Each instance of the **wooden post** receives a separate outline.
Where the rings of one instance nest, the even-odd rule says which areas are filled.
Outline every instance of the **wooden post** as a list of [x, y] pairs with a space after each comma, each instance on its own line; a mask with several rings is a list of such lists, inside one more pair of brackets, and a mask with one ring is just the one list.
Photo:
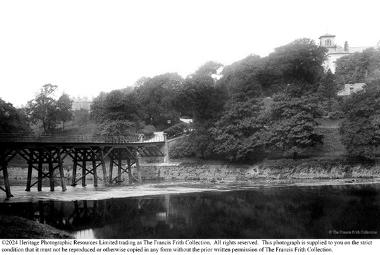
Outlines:
[[38, 166], [38, 185], [37, 190], [40, 191], [42, 190], [42, 171], [43, 159], [42, 150], [39, 150], [38, 157], [39, 157]]
[[132, 178], [131, 163], [131, 161], [129, 157], [128, 157], [127, 161], [128, 167], [128, 174], [129, 184], [132, 184], [133, 180], [132, 181], [133, 176]]
[[4, 182], [5, 189], [6, 195], [6, 200], [7, 200], [11, 197], [13, 197], [12, 193], [11, 195], [9, 179], [7, 168], [7, 162], [5, 162], [6, 158], [5, 160], [6, 155], [4, 155], [4, 157], [1, 161], [2, 166], [1, 167], [3, 172]]
[[60, 179], [62, 191], [66, 191], [66, 186], [64, 174], [63, 168], [63, 164], [61, 154], [61, 150], [58, 150], [58, 163], [59, 167]]
[[121, 149], [119, 149], [118, 154], [118, 171], [117, 182], [120, 183], [121, 181], [121, 167], [122, 163], [121, 154]]
[[95, 153], [96, 152], [92, 151], [92, 166], [93, 170], [94, 182], [94, 187], [97, 187], [98, 185], [97, 169], [96, 168]]
[[167, 139], [167, 135], [166, 133], [162, 134], [164, 135], [164, 163], [169, 163], [169, 148]]
[[86, 185], [86, 149], [83, 149], [82, 158], [83, 156], [82, 163], [82, 187], [85, 187]]
[[103, 176], [103, 184], [106, 185], [107, 183], [107, 177], [106, 168], [104, 154], [103, 149], [101, 149], [101, 161]]
[[48, 159], [49, 175], [50, 187], [50, 191], [54, 191], [54, 170], [53, 166], [52, 159], [53, 156], [51, 151], [49, 151], [48, 154]]
[[72, 182], [71, 186], [76, 186], [76, 181], [77, 165], [77, 151], [78, 150], [74, 149], [74, 153], [73, 166], [73, 171]]
[[113, 157], [114, 156], [110, 155], [110, 168], [109, 172], [110, 170], [109, 177], [109, 183], [112, 184], [113, 167]]
[[137, 151], [135, 152], [136, 166], [137, 174], [138, 178], [138, 182], [141, 183], [142, 183], [141, 171], [140, 170], [139, 159]]
[[26, 191], [30, 191], [31, 181], [33, 167], [32, 163], [33, 164], [31, 160], [33, 160], [29, 158], [30, 161], [28, 161], [28, 169], [27, 180]]

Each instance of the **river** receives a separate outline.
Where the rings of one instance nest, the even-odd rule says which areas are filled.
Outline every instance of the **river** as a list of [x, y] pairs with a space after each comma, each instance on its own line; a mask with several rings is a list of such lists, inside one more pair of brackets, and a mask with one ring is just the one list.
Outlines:
[[327, 182], [294, 183], [222, 184], [172, 183], [150, 184], [135, 186], [96, 188], [90, 186], [85, 188], [71, 188], [66, 192], [51, 192], [47, 191], [25, 193], [21, 188], [13, 190], [15, 197], [9, 202], [0, 203], [0, 209], [3, 214], [15, 215], [45, 223], [73, 234], [77, 238], [351, 238], [380, 238], [380, 183], [357, 184], [326, 181]]

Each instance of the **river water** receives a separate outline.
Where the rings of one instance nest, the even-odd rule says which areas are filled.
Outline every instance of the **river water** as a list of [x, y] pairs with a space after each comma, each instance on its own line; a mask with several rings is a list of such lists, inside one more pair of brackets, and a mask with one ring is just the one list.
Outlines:
[[0, 211], [4, 214], [15, 215], [45, 223], [73, 234], [76, 238], [351, 238], [380, 238], [380, 183], [353, 184], [317, 182], [319, 183], [276, 183], [251, 185], [241, 184], [220, 184], [216, 185], [189, 183], [154, 184], [135, 186], [97, 188], [91, 187], [70, 189], [66, 192], [54, 191], [32, 192], [28, 193], [16, 188], [13, 192], [15, 196], [10, 202], [0, 204]]

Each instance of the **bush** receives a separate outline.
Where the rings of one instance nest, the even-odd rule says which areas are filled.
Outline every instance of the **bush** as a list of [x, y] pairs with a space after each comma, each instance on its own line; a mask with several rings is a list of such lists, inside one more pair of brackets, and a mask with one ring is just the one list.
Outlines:
[[341, 111], [333, 111], [335, 112], [330, 112], [328, 116], [330, 118], [328, 119], [336, 120], [344, 118], [344, 113]]
[[169, 150], [169, 154], [170, 158], [176, 159], [180, 158], [193, 157], [195, 156], [195, 150], [192, 143], [190, 141], [189, 137], [185, 137], [178, 140], [173, 144], [170, 146]]
[[342, 124], [340, 131], [342, 135], [342, 142], [345, 146], [348, 152], [350, 157], [362, 160], [375, 160], [377, 150], [380, 145], [380, 120], [379, 116], [380, 110], [380, 102], [378, 99], [380, 96], [380, 90], [376, 89], [368, 90], [358, 92], [351, 96], [345, 103], [343, 109], [345, 115], [345, 119]]
[[190, 125], [186, 123], [182, 122], [177, 124], [176, 124], [170, 127], [163, 131], [167, 134], [167, 137], [170, 138], [176, 137], [182, 135], [188, 131]]
[[156, 131], [156, 128], [152, 125], [148, 125], [144, 127], [141, 131], [144, 135], [146, 137], [151, 137], [153, 136], [155, 131]]
[[119, 120], [117, 121], [110, 121], [102, 123], [98, 126], [98, 134], [104, 136], [122, 136], [126, 135], [135, 134], [136, 130], [135, 123], [129, 121], [125, 121]]

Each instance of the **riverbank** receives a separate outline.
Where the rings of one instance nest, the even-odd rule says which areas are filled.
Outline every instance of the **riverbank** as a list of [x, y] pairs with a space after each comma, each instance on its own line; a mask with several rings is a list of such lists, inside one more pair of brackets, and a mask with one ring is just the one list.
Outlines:
[[369, 164], [348, 162], [344, 160], [330, 159], [302, 159], [298, 160], [284, 159], [278, 160], [269, 160], [256, 164], [251, 165], [235, 164], [229, 164], [217, 162], [181, 162], [165, 164], [146, 164], [141, 166], [142, 174], [143, 178], [149, 180], [182, 180], [199, 181], [222, 182], [241, 181], [254, 182], [260, 178], [273, 180], [284, 179], [334, 179], [357, 178], [380, 178], [380, 164]]
[[74, 237], [64, 231], [59, 230], [51, 226], [16, 216], [2, 215], [0, 213], [0, 238], [5, 239], [9, 238], [32, 239], [61, 239], [59, 238], [70, 239]]
[[[195, 181], [215, 183], [236, 182], [257, 182], [258, 179], [278, 180], [297, 179], [341, 179], [380, 178], [380, 163], [367, 164], [360, 162], [349, 162], [343, 159], [331, 159], [316, 158], [312, 159], [306, 159], [294, 160], [288, 159], [268, 160], [255, 164], [250, 165], [246, 164], [237, 164], [213, 161], [185, 160], [177, 162], [165, 163], [140, 163], [141, 175], [144, 182], [169, 181]], [[11, 185], [26, 185], [27, 169], [24, 167], [15, 167], [9, 166], [9, 178]], [[64, 166], [64, 174], [69, 184], [72, 177], [72, 171], [71, 166]], [[124, 182], [128, 183], [128, 173], [123, 173], [121, 178]], [[87, 183], [92, 183], [93, 175], [86, 175]], [[44, 178], [43, 186], [49, 186], [49, 180]], [[98, 176], [103, 177], [102, 169], [97, 169]], [[136, 168], [132, 166], [132, 171], [137, 179], [137, 173]], [[37, 178], [37, 172], [34, 170], [32, 176], [35, 181]], [[60, 183], [56, 170], [56, 186]], [[80, 173], [77, 173], [77, 177], [80, 177]], [[106, 163], [108, 172], [109, 172], [108, 165]]]

